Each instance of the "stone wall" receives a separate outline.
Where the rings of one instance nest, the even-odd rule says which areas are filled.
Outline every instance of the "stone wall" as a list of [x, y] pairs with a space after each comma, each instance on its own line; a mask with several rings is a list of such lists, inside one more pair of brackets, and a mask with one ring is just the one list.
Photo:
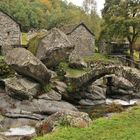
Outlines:
[[140, 70], [137, 70], [137, 69], [124, 66], [112, 65], [110, 66], [101, 67], [97, 68], [94, 68], [85, 74], [82, 75], [82, 76], [74, 78], [75, 77], [66, 77], [67, 81], [68, 82], [70, 83], [76, 88], [82, 87], [83, 85], [88, 83], [92, 81], [94, 81], [106, 75], [111, 74], [115, 74], [117, 76], [122, 77], [126, 79], [132, 83], [133, 84], [136, 91], [140, 92]]
[[92, 55], [95, 51], [95, 38], [85, 27], [81, 25], [82, 26], [80, 26], [74, 30], [71, 34], [68, 35], [70, 40], [71, 40], [71, 41], [75, 46], [75, 51], [81, 56], [88, 56]]
[[5, 48], [8, 47], [9, 50], [9, 46], [20, 45], [20, 34], [21, 34], [19, 25], [11, 18], [7, 15], [2, 12], [0, 12], [0, 45], [2, 49], [3, 47], [5, 52]]

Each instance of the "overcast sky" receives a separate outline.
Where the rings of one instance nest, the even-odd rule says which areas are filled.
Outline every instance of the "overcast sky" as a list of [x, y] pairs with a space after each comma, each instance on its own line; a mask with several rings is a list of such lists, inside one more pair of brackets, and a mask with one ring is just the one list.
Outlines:
[[[102, 13], [100, 12], [102, 8], [103, 10], [105, 0], [96, 0], [97, 4], [97, 10], [100, 15]], [[83, 0], [67, 0], [70, 2], [74, 3], [75, 5], [82, 6]]]

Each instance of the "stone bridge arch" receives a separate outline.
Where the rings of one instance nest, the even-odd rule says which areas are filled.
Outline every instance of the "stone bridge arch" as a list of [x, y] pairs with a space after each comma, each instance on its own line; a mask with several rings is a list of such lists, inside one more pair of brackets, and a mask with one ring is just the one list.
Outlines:
[[110, 66], [106, 66], [102, 67], [104, 66], [98, 68], [94, 68], [85, 74], [82, 75], [82, 76], [74, 78], [72, 77], [67, 77], [67, 79], [71, 84], [72, 82], [72, 85], [78, 88], [82, 87], [85, 84], [91, 81], [94, 81], [106, 75], [111, 74], [116, 74], [114, 75], [122, 77], [124, 78], [131, 82], [134, 86], [136, 91], [139, 92], [140, 92], [140, 70], [137, 70], [137, 69], [124, 66], [112, 65]]

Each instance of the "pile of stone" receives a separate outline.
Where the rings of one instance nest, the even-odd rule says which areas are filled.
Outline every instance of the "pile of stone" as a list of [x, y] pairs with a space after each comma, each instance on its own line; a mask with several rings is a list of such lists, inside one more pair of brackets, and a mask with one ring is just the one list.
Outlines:
[[[56, 79], [57, 75], [56, 73], [49, 69], [50, 68], [57, 65], [63, 60], [68, 61], [70, 55], [74, 48], [71, 44], [67, 37], [64, 33], [57, 29], [54, 29], [47, 33], [47, 34], [42, 41], [37, 51], [37, 55], [34, 55], [29, 51], [23, 48], [15, 48], [8, 52], [5, 58], [5, 61], [8, 66], [16, 72], [15, 76], [10, 78], [4, 79], [0, 81], [3, 85], [5, 93], [0, 93], [0, 97], [1, 107], [0, 106], [1, 113], [4, 117], [0, 122], [1, 129], [16, 127], [20, 127], [26, 125], [30, 125], [34, 126], [40, 121], [45, 119], [49, 116], [55, 113], [60, 112], [70, 112], [71, 116], [79, 112], [77, 108], [71, 104], [63, 100], [62, 101], [62, 96], [66, 93], [67, 85], [64, 83]], [[51, 89], [45, 93], [42, 87], [46, 87], [51, 84]], [[83, 121], [85, 127], [87, 125], [88, 121]], [[14, 125], [16, 121], [16, 126]]]

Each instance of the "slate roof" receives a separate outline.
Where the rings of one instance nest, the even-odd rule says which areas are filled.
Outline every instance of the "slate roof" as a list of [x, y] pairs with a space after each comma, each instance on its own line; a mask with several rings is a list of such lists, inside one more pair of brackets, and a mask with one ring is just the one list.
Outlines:
[[67, 35], [71, 34], [72, 32], [76, 30], [79, 26], [84, 26], [88, 31], [88, 32], [94, 36], [95, 36], [93, 32], [83, 23], [79, 23], [81, 24], [76, 24], [68, 25], [60, 27], [61, 32], [62, 31]]
[[1, 12], [9, 17], [15, 22], [19, 25], [21, 31], [21, 24], [18, 22], [11, 16], [7, 13], [1, 9], [0, 8], [0, 12]]

